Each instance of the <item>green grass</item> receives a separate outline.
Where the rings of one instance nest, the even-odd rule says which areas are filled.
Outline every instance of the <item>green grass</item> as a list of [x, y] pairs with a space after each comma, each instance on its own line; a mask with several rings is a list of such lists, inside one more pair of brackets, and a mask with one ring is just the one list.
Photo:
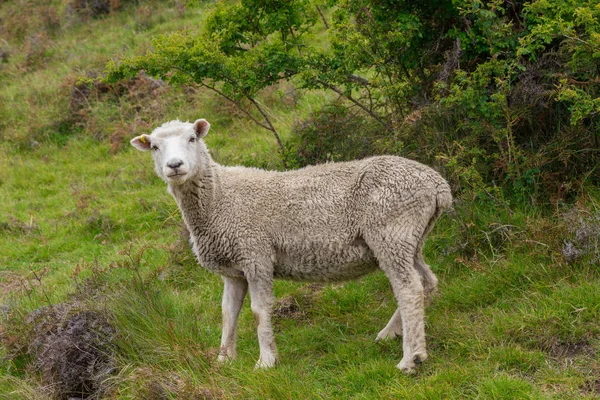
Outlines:
[[[26, 48], [12, 38], [10, 62], [2, 66], [0, 94], [0, 323], [0, 399], [43, 399], [42, 381], [22, 347], [29, 324], [25, 317], [32, 309], [74, 299], [106, 315], [118, 331], [117, 368], [105, 398], [275, 398], [432, 399], [445, 398], [536, 399], [593, 398], [598, 395], [600, 367], [600, 270], [585, 259], [569, 265], [561, 255], [561, 246], [568, 233], [558, 213], [492, 202], [463, 202], [456, 212], [443, 215], [427, 244], [426, 257], [440, 279], [439, 293], [427, 310], [427, 337], [430, 357], [415, 376], [405, 376], [395, 369], [403, 351], [400, 339], [378, 344], [373, 340], [396, 308], [388, 281], [381, 273], [343, 284], [315, 285], [276, 281], [276, 297], [297, 307], [275, 312], [274, 321], [281, 362], [273, 371], [253, 371], [259, 353], [253, 319], [247, 301], [241, 315], [238, 348], [239, 360], [221, 366], [215, 362], [220, 336], [220, 278], [201, 269], [182, 240], [180, 212], [155, 173], [149, 156], [129, 148], [126, 140], [172, 118], [191, 120], [205, 116], [213, 125], [207, 141], [215, 157], [224, 164], [242, 164], [281, 168], [274, 138], [235, 111], [230, 104], [203, 90], [167, 88], [157, 94], [101, 94], [91, 99], [84, 117], [71, 126], [70, 95], [77, 76], [101, 69], [105, 62], [123, 51], [128, 54], [148, 48], [152, 34], [201, 23], [202, 13], [178, 14], [172, 3], [156, 2], [153, 17], [142, 24], [133, 6], [88, 24], [67, 22], [50, 38], [50, 57], [34, 67], [23, 68]], [[293, 124], [329, 99], [324, 93], [302, 94], [294, 105], [285, 99], [293, 83], [265, 92], [259, 101], [269, 110], [280, 133], [287, 138]], [[579, 205], [596, 211], [599, 197], [597, 188], [591, 188]], [[111, 144], [112, 134], [121, 130], [117, 147]], [[16, 3], [6, 1], [0, 7], [2, 14]], [[513, 226], [500, 236], [497, 224]]]

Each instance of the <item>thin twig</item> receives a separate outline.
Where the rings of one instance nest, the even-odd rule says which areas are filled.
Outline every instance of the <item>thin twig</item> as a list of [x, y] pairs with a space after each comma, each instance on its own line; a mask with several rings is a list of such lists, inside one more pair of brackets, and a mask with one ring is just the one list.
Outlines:
[[589, 47], [594, 48], [594, 46], [590, 43], [582, 39], [575, 37], [574, 37], [564, 34], [559, 35], [562, 36], [568, 39], [574, 40], [586, 45]]
[[370, 85], [370, 84], [369, 80], [361, 76], [354, 74], [352, 74], [348, 76], [348, 78], [349, 80], [360, 84], [366, 87]]
[[549, 248], [547, 247], [551, 247], [550, 246], [544, 243], [538, 241], [526, 239], [523, 241], [527, 243], [532, 243], [540, 245]]
[[376, 114], [371, 110], [364, 105], [359, 102], [351, 96], [344, 93], [341, 89], [326, 82], [321, 81], [317, 79], [317, 82], [340, 95], [344, 97], [353, 103], [367, 113], [391, 133], [394, 131], [381, 119], [381, 117]]
[[316, 8], [321, 17], [322, 20], [327, 30], [328, 28], [329, 30], [329, 25], [322, 11], [318, 5], [315, 5]]
[[[255, 99], [250, 96], [245, 96], [256, 108], [261, 114], [270, 128], [267, 128], [273, 133], [283, 156], [285, 149], [279, 135], [274, 127], [265, 111], [262, 109]], [[287, 169], [286, 161], [282, 158], [283, 166]]]
[[219, 90], [214, 87], [201, 83], [201, 86], [205, 87], [213, 91], [231, 102], [247, 116], [254, 122], [258, 125], [268, 130], [273, 130], [269, 126], [264, 124], [259, 121], [246, 110], [236, 101], [229, 97]]
[[30, 269], [38, 282], [42, 292], [47, 301], [50, 306], [51, 310], [53, 307], [53, 305], [44, 289], [44, 287], [40, 277], [39, 277], [35, 271], [31, 266]]

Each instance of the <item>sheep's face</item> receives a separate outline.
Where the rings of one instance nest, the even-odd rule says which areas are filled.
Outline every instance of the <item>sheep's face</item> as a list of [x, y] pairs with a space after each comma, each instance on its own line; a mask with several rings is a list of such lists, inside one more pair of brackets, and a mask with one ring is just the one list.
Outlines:
[[152, 151], [155, 163], [156, 172], [163, 180], [172, 185], [179, 185], [194, 177], [206, 167], [208, 160], [208, 151], [202, 139], [208, 133], [210, 125], [205, 119], [199, 119], [193, 123], [174, 121], [168, 122], [157, 128], [149, 135], [141, 135], [131, 140], [131, 144], [136, 148], [142, 151]]

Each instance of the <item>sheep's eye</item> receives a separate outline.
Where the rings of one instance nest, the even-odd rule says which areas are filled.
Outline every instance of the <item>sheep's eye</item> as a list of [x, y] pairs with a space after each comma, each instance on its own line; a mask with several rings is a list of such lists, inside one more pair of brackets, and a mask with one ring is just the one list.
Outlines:
[[197, 140], [196, 139], [195, 137], [191, 137], [189, 140], [189, 143], [193, 143]]
[[152, 145], [151, 148], [151, 150], [155, 151], [159, 149], [158, 148], [156, 145]]

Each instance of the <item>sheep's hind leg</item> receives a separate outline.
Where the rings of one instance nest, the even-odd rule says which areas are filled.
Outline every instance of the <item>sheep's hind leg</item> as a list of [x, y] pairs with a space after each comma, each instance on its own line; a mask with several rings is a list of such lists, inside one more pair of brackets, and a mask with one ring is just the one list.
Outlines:
[[403, 345], [403, 357], [397, 367], [405, 373], [409, 373], [413, 372], [417, 365], [426, 360], [427, 356], [424, 328], [424, 295], [423, 286], [419, 275], [412, 266], [408, 266], [404, 265], [403, 267], [393, 267], [383, 269], [391, 282], [395, 296], [399, 304], [400, 313], [402, 317]]
[[[424, 240], [423, 238], [417, 247], [417, 250], [414, 258], [415, 268], [421, 276], [424, 291], [425, 303], [428, 304], [432, 297], [437, 292], [438, 280], [434, 273], [430, 269], [429, 265], [425, 263], [422, 252]], [[389, 340], [402, 335], [402, 326], [401, 309], [398, 307], [388, 323], [378, 334], [376, 340], [377, 342], [382, 341]]]
[[384, 341], [389, 340], [402, 335], [402, 326], [401, 309], [398, 307], [391, 318], [387, 325], [377, 334], [376, 342]]
[[272, 279], [264, 279], [256, 278], [248, 281], [251, 300], [251, 308], [257, 325], [257, 329], [260, 352], [260, 357], [256, 364], [255, 368], [269, 368], [274, 366], [277, 360], [277, 350], [273, 331], [271, 323], [271, 316], [274, 299], [272, 287], [273, 285]]
[[438, 279], [432, 271], [429, 265], [425, 263], [422, 253], [422, 245], [420, 244], [417, 250], [414, 260], [415, 264], [415, 269], [420, 273], [422, 280], [424, 289], [425, 301], [427, 305], [430, 302], [432, 297], [437, 293]]
[[[400, 318], [395, 314], [388, 325], [392, 324], [392, 329], [386, 331], [387, 325], [384, 334], [395, 331], [401, 321], [403, 340], [403, 357], [397, 367], [405, 373], [412, 373], [418, 364], [426, 360], [427, 356], [424, 328], [424, 290], [421, 275], [415, 268], [414, 259], [417, 244], [405, 239], [407, 237], [412, 239], [412, 235], [402, 235], [390, 229], [382, 231], [380, 236], [375, 234], [368, 243], [379, 262], [380, 267], [387, 276], [390, 281], [397, 301]], [[392, 239], [396, 236], [400, 239]]]
[[233, 360], [236, 356], [237, 328], [238, 317], [249, 285], [245, 279], [223, 277], [224, 285], [224, 289], [222, 301], [222, 317], [223, 323], [221, 344], [218, 359], [219, 363], [228, 360]]

